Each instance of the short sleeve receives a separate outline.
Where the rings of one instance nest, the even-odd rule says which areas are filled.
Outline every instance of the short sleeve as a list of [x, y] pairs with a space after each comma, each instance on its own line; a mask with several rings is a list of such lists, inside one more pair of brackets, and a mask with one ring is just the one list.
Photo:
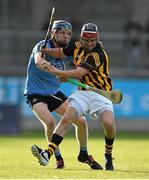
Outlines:
[[86, 56], [84, 62], [83, 60], [80, 64], [80, 67], [82, 67], [86, 69], [91, 70], [96, 69], [100, 64], [100, 59], [98, 53], [94, 52], [92, 52], [92, 53]]
[[37, 43], [33, 49], [33, 53], [35, 53], [40, 52], [40, 48], [44, 43], [44, 41], [40, 41], [38, 44]]

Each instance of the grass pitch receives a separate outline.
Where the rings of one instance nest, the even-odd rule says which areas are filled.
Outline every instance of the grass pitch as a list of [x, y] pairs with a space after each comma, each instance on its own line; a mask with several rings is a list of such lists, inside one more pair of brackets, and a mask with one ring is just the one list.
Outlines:
[[[111, 172], [103, 170], [104, 171], [94, 170], [90, 169], [90, 167], [77, 161], [77, 156], [79, 151], [79, 147], [74, 135], [66, 135], [61, 145], [61, 151], [65, 161], [65, 169], [61, 170], [55, 170], [55, 159], [53, 155], [48, 166], [44, 167], [40, 166], [37, 162], [36, 158], [32, 156], [30, 149], [31, 145], [35, 143], [36, 144], [46, 149], [46, 142], [43, 133], [33, 133], [27, 132], [20, 135], [14, 136], [0, 136], [0, 178], [3, 179], [123, 179], [149, 179], [149, 134], [136, 133], [132, 133], [122, 134], [118, 133], [114, 146], [113, 155], [114, 159], [115, 171]], [[104, 139], [103, 135], [90, 133], [88, 144], [88, 150], [100, 164], [104, 166]]]

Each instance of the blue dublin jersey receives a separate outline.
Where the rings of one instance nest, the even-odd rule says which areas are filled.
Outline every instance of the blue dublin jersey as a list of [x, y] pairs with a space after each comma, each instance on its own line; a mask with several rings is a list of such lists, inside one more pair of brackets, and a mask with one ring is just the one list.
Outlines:
[[[60, 84], [60, 83], [57, 77], [56, 76], [49, 73], [45, 72], [41, 70], [36, 66], [34, 57], [35, 53], [40, 52], [40, 48], [44, 41], [40, 41], [33, 49], [31, 56], [30, 55], [27, 71], [27, 77], [25, 87], [24, 94], [33, 94], [46, 95], [55, 94], [58, 90], [59, 92]], [[60, 59], [54, 58], [45, 54], [45, 58], [47, 61], [52, 63], [55, 67], [59, 69], [64, 70], [65, 66], [65, 61], [68, 60], [68, 56], [66, 59]], [[48, 40], [47, 45], [47, 47], [52, 48], [54, 48], [54, 45], [52, 40]]]

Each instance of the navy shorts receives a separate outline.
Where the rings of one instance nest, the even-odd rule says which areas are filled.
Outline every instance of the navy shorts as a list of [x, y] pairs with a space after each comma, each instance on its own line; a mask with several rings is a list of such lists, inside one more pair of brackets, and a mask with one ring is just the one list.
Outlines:
[[67, 100], [67, 96], [60, 91], [59, 90], [56, 94], [52, 95], [47, 95], [45, 96], [37, 94], [25, 95], [24, 95], [26, 99], [26, 103], [32, 108], [34, 104], [35, 105], [37, 103], [42, 102], [46, 104], [47, 104], [49, 111], [51, 112], [58, 108], [63, 102]]

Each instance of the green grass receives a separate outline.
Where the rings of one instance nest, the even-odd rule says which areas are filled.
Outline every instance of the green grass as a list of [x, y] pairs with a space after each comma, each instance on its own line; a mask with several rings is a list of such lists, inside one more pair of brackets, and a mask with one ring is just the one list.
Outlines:
[[[39, 166], [36, 158], [32, 156], [30, 149], [31, 145], [35, 143], [36, 144], [46, 149], [46, 142], [42, 133], [30, 133], [29, 132], [16, 136], [0, 136], [0, 178], [3, 179], [123, 179], [149, 179], [149, 134], [144, 134], [140, 133], [134, 134], [135, 133], [122, 134], [118, 133], [115, 143], [113, 153], [114, 159], [115, 171], [111, 172], [105, 171], [91, 170], [88, 165], [77, 162], [77, 158], [79, 147], [73, 135], [67, 135], [61, 145], [62, 154], [65, 160], [65, 169], [59, 170], [54, 169], [55, 165], [55, 159], [53, 155], [50, 162], [48, 166], [46, 167]], [[104, 139], [103, 135], [93, 134], [90, 133], [88, 144], [89, 151], [100, 164], [104, 166], [104, 160], [103, 156], [104, 152]]]

